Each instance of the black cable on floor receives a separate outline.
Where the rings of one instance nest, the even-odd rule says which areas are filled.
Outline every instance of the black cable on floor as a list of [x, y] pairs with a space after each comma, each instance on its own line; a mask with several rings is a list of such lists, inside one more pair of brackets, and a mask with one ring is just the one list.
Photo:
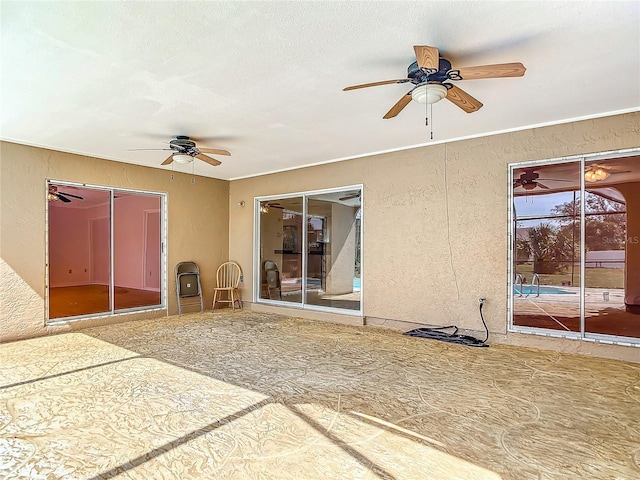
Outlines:
[[[459, 328], [454, 325], [447, 326], [426, 328], [426, 327], [414, 329], [403, 333], [403, 335], [436, 340], [467, 346], [478, 347], [490, 347], [486, 342], [489, 337], [489, 332], [482, 311], [484, 299], [481, 299], [479, 309], [480, 316], [486, 333], [485, 340], [480, 340], [472, 336], [457, 334]], [[452, 333], [447, 333], [442, 330], [454, 329]]]

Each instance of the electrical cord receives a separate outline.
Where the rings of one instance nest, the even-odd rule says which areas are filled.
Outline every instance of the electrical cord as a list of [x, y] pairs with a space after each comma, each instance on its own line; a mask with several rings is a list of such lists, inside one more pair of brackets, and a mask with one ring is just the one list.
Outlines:
[[[489, 337], [489, 332], [482, 311], [485, 299], [481, 297], [479, 308], [480, 316], [486, 333], [484, 341], [473, 337], [473, 336], [458, 334], [458, 327], [454, 325], [425, 328], [427, 327], [419, 328], [403, 333], [403, 335], [436, 340], [467, 346], [480, 347], [490, 347], [486, 342]], [[443, 330], [453, 329], [453, 333], [448, 333]]]
[[485, 339], [481, 342], [486, 343], [489, 337], [489, 332], [483, 314], [483, 307], [485, 300], [484, 298], [480, 298], [479, 301], [479, 311], [482, 322], [485, 329], [486, 334]]

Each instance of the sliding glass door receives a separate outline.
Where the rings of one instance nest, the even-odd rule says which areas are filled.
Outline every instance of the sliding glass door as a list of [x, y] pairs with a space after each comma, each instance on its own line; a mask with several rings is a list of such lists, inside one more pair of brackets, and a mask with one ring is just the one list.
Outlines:
[[259, 284], [256, 288], [258, 302], [273, 303], [322, 310], [333, 310], [348, 311], [352, 313], [361, 311], [361, 280], [360, 276], [361, 228], [361, 187], [344, 189], [310, 192], [288, 197], [270, 197], [256, 200], [257, 240], [258, 250], [256, 254]]
[[354, 190], [345, 192], [316, 194], [307, 196], [307, 240], [306, 244], [307, 264], [307, 281], [305, 293], [305, 304], [332, 307], [341, 309], [360, 310], [360, 292], [358, 285], [360, 279], [356, 262], [359, 240], [357, 233], [359, 221], [358, 214], [360, 210], [360, 190]]
[[291, 197], [259, 202], [260, 237], [260, 252], [261, 282], [259, 298], [279, 301], [298, 305], [302, 305], [303, 257], [303, 197]]
[[523, 166], [512, 166], [512, 197], [513, 201], [511, 259], [511, 328], [520, 331], [539, 331], [544, 333], [640, 344], [640, 218], [640, 155], [634, 152], [613, 154]]
[[49, 274], [48, 279], [49, 319], [82, 316], [110, 312], [112, 308], [112, 293], [109, 287], [112, 272], [111, 267], [111, 231], [110, 192], [106, 190], [97, 190], [69, 185], [50, 183], [48, 187], [48, 230]]
[[114, 191], [113, 212], [113, 277], [115, 309], [118, 310], [161, 305], [161, 197], [157, 195], [120, 191]]
[[159, 307], [163, 305], [162, 290], [164, 279], [163, 273], [162, 224], [163, 198], [161, 194], [127, 191], [49, 181], [48, 188], [48, 321], [79, 317], [114, 314], [126, 311]]
[[[569, 332], [580, 332], [580, 289], [581, 285], [580, 264], [580, 224], [579, 191], [563, 188], [572, 185], [580, 185], [580, 164], [574, 163], [567, 165], [552, 165], [544, 167], [527, 167], [514, 169], [513, 175], [515, 188], [513, 207], [515, 219], [515, 240], [513, 301], [513, 325], [541, 328]], [[559, 185], [558, 190], [551, 189], [551, 185]], [[531, 179], [533, 183], [525, 183]]]

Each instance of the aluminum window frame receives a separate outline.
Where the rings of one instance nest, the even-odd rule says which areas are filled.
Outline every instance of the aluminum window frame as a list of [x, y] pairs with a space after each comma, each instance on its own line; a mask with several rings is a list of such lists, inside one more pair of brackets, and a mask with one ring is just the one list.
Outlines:
[[[360, 317], [364, 317], [364, 254], [364, 216], [363, 212], [364, 202], [364, 192], [363, 183], [344, 186], [275, 195], [254, 196], [253, 274], [253, 292], [252, 301], [258, 304], [269, 305], [300, 310], [315, 311]], [[307, 228], [302, 228], [302, 244], [304, 248], [302, 255], [302, 294], [300, 303], [294, 303], [271, 299], [260, 298], [261, 284], [260, 245], [261, 226], [260, 221], [260, 202], [273, 201], [292, 198], [302, 198], [302, 211], [303, 225], [305, 225], [308, 214], [308, 197], [318, 195], [341, 192], [356, 189], [360, 190], [360, 233], [359, 237], [361, 254], [360, 255], [360, 304], [358, 310], [346, 309], [309, 304], [305, 302], [307, 277], [308, 235]]]
[[528, 334], [618, 345], [640, 347], [640, 338], [585, 332], [586, 321], [585, 316], [585, 284], [586, 256], [583, 252], [586, 238], [585, 211], [585, 196], [586, 188], [584, 175], [580, 175], [580, 246], [581, 250], [580, 261], [580, 332], [570, 332], [533, 327], [514, 325], [513, 321], [514, 307], [514, 258], [515, 254], [514, 247], [515, 231], [513, 177], [514, 170], [527, 167], [574, 163], [580, 163], [581, 172], [584, 172], [586, 162], [607, 160], [640, 154], [640, 148], [627, 149], [561, 157], [508, 164], [507, 186], [508, 190], [508, 227], [507, 231], [508, 247], [507, 310], [507, 332]]
[[[44, 287], [45, 295], [44, 326], [63, 325], [80, 321], [116, 317], [129, 314], [144, 312], [167, 310], [168, 306], [168, 202], [167, 193], [136, 189], [116, 187], [51, 179], [45, 179], [45, 282]], [[66, 186], [91, 189], [109, 192], [110, 236], [110, 260], [109, 311], [50, 319], [50, 295], [49, 291], [50, 285], [49, 204], [48, 194], [50, 185]], [[115, 309], [114, 260], [114, 198], [116, 192], [128, 193], [158, 197], [160, 201], [160, 297], [160, 304], [122, 309]]]

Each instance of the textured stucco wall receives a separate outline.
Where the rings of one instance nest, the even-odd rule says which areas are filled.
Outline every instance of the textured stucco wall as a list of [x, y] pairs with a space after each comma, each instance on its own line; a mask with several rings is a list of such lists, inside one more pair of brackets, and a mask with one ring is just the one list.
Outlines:
[[0, 147], [0, 342], [65, 331], [95, 324], [164, 315], [165, 311], [122, 316], [115, 318], [78, 322], [65, 326], [45, 327], [45, 225], [46, 179], [168, 193], [168, 310], [171, 315], [177, 313], [173, 268], [178, 261], [192, 260], [200, 265], [206, 304], [210, 305], [215, 284], [215, 271], [221, 262], [228, 260], [228, 246], [229, 182], [210, 178], [196, 177], [195, 183], [191, 183], [192, 175], [175, 173], [172, 181], [171, 172], [3, 142]]
[[[478, 317], [478, 297], [486, 297], [485, 314], [490, 331], [516, 343], [527, 344], [530, 335], [507, 335], [507, 255], [509, 163], [538, 160], [636, 147], [640, 146], [640, 114], [632, 113], [407, 150], [231, 182], [230, 205], [234, 206], [243, 199], [249, 206], [255, 196], [274, 195], [363, 183], [363, 290], [365, 316], [377, 319], [434, 324], [455, 324], [466, 329], [478, 330], [482, 328]], [[252, 265], [253, 212], [251, 208], [232, 207], [230, 213], [230, 256], [246, 266]], [[246, 267], [242, 298], [252, 298], [251, 270]], [[612, 356], [638, 355], [638, 349], [614, 348]], [[587, 353], [603, 347], [587, 342], [580, 342], [582, 351]], [[550, 348], [566, 348], [557, 345], [577, 345], [564, 342], [549, 341]], [[537, 345], [540, 337], [531, 341]]]

